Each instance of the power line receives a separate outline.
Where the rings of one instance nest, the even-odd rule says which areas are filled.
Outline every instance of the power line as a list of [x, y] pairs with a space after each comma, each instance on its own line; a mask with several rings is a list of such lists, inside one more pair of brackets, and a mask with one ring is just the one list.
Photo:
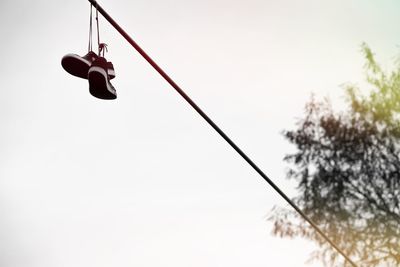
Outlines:
[[304, 212], [276, 185], [254, 162], [224, 133], [200, 108], [164, 71], [161, 67], [159, 67], [153, 59], [129, 36], [114, 20], [95, 0], [87, 0], [92, 4], [96, 7], [96, 8], [104, 17], [135, 49], [177, 92], [194, 108], [201, 117], [206, 120], [215, 131], [244, 159], [275, 191], [307, 221], [324, 239], [354, 267], [358, 267], [350, 258], [350, 257], [335, 244]]

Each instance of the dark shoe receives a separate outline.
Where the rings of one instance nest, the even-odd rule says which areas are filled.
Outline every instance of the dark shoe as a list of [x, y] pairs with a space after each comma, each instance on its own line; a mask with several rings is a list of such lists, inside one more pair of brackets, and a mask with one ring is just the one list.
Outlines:
[[88, 71], [93, 62], [98, 58], [97, 54], [92, 51], [91, 51], [83, 57], [75, 54], [68, 54], [63, 57], [61, 61], [61, 63], [63, 67], [66, 71], [72, 75], [85, 79], [87, 79], [88, 75]]
[[92, 64], [88, 71], [89, 89], [90, 93], [95, 97], [102, 99], [116, 99], [116, 91], [110, 82], [110, 78], [108, 74], [109, 65], [105, 58], [99, 56]]

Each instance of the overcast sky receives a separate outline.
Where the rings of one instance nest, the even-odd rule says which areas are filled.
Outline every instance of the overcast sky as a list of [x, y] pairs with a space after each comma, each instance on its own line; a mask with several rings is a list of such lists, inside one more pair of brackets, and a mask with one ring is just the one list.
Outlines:
[[[84, 0], [48, 0], [22, 1], [0, 0], [1, 65], [0, 130], [0, 266], [5, 267], [161, 267], [320, 266], [320, 263], [305, 264], [314, 246], [308, 241], [284, 239], [271, 236], [271, 224], [265, 220], [269, 212], [276, 205], [286, 207], [285, 203], [181, 98], [129, 45], [104, 19], [100, 17], [101, 39], [110, 46], [107, 58], [114, 63], [117, 76], [112, 82], [119, 94], [116, 101], [103, 101], [92, 97], [88, 91], [88, 82], [70, 75], [63, 70], [60, 63], [62, 56], [68, 53], [87, 54], [89, 3]], [[100, 4], [209, 115], [290, 196], [296, 196], [295, 185], [284, 178], [287, 165], [281, 159], [294, 148], [281, 137], [282, 130], [295, 128], [295, 119], [302, 116], [303, 106], [313, 91], [318, 97], [330, 96], [338, 106], [343, 102], [341, 85], [348, 82], [362, 84], [364, 63], [360, 50], [361, 43], [366, 42], [376, 53], [379, 61], [388, 68], [399, 53], [400, 35], [400, 4], [394, 0], [277, 1], [261, 0], [149, 0], [145, 1], [101, 0]]]

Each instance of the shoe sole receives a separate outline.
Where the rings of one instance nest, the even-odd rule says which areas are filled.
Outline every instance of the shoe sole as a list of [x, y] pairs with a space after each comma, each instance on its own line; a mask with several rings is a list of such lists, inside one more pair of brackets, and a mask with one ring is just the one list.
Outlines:
[[91, 63], [85, 59], [77, 55], [73, 54], [68, 54], [62, 58], [61, 64], [66, 71], [72, 75], [81, 78], [86, 79], [88, 78], [88, 74], [89, 68]]
[[95, 66], [94, 66], [89, 69], [88, 77], [89, 83], [89, 91], [91, 95], [97, 98], [108, 100], [116, 99], [116, 93], [115, 89], [114, 89], [109, 86], [109, 82], [106, 77], [107, 77], [107, 73], [103, 68]]
[[114, 78], [115, 78], [115, 71], [112, 69], [108, 69], [107, 73], [108, 71], [108, 75], [110, 79], [110, 80]]

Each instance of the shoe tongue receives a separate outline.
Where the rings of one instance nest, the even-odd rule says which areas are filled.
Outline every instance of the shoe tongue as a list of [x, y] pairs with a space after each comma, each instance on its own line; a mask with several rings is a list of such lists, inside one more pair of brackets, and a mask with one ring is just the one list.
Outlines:
[[107, 60], [103, 57], [99, 57], [95, 60], [98, 62], [102, 64], [107, 64]]

